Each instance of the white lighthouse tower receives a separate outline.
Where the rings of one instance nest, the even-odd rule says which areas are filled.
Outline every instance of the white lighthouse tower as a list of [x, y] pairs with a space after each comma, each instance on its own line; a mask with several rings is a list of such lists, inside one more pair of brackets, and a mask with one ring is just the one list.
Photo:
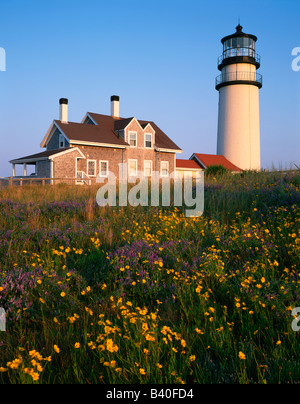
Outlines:
[[217, 154], [225, 156], [228, 160], [243, 170], [260, 170], [260, 134], [259, 111], [259, 90], [262, 86], [262, 76], [256, 72], [260, 65], [260, 57], [256, 52], [254, 48], [258, 37], [242, 32], [243, 27], [239, 24], [236, 28], [236, 33], [225, 37], [221, 41], [223, 45], [223, 53], [218, 60], [218, 68], [222, 74], [216, 78], [216, 88], [219, 92], [218, 133], [217, 150]]

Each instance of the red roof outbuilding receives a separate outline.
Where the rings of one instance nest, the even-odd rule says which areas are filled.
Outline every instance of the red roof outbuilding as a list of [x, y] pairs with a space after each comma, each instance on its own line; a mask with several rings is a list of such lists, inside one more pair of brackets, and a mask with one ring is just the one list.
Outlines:
[[201, 168], [197, 162], [193, 160], [177, 159], [176, 160], [176, 168], [179, 169], [198, 169], [200, 170]]
[[220, 165], [227, 169], [231, 171], [238, 172], [242, 172], [243, 170], [236, 166], [228, 160], [224, 156], [220, 155], [204, 154], [194, 153], [191, 158], [191, 159], [195, 161], [199, 164], [201, 168], [206, 168], [213, 165]]

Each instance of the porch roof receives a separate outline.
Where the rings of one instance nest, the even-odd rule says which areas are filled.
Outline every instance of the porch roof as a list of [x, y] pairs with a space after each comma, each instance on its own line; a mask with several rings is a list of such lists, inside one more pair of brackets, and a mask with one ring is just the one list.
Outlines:
[[10, 163], [15, 164], [34, 164], [38, 161], [42, 160], [46, 160], [50, 157], [57, 154], [61, 153], [69, 149], [70, 148], [61, 148], [61, 149], [46, 151], [27, 156], [16, 159], [10, 160]]

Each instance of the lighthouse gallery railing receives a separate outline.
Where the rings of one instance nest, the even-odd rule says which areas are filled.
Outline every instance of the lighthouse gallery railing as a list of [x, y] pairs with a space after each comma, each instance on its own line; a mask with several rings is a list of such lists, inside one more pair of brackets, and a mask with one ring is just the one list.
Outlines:
[[229, 58], [236, 57], [248, 57], [254, 59], [256, 63], [260, 64], [261, 63], [261, 59], [260, 55], [256, 53], [254, 49], [245, 47], [246, 48], [241, 47], [239, 48], [232, 48], [226, 49], [223, 53], [218, 59], [218, 65], [221, 65], [224, 60]]
[[262, 84], [262, 75], [258, 73], [254, 72], [232, 72], [228, 73], [224, 73], [220, 75], [216, 78], [216, 86], [217, 86], [223, 83], [234, 81], [243, 81], [256, 82]]

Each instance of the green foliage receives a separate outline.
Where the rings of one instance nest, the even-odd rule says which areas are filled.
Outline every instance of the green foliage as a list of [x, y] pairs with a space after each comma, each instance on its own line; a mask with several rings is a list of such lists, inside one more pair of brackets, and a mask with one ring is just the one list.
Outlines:
[[228, 173], [229, 172], [224, 166], [220, 165], [212, 165], [205, 169], [205, 174], [207, 177], [212, 176], [221, 176]]

